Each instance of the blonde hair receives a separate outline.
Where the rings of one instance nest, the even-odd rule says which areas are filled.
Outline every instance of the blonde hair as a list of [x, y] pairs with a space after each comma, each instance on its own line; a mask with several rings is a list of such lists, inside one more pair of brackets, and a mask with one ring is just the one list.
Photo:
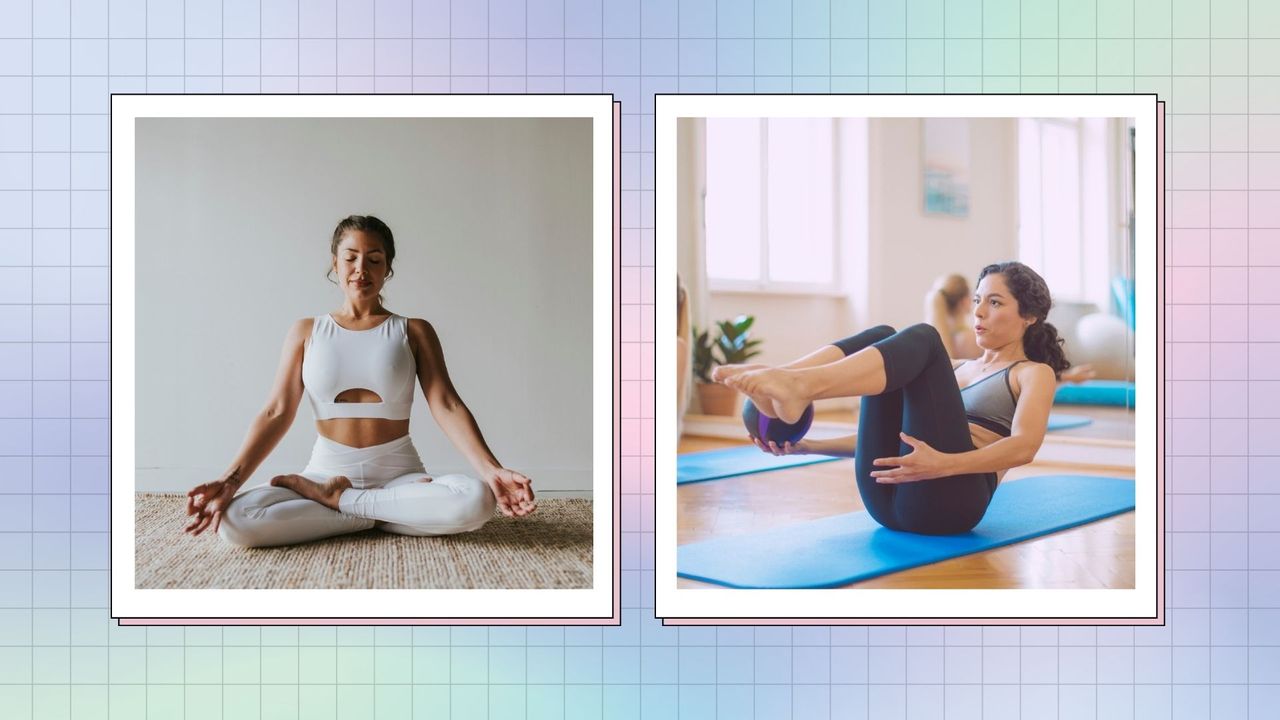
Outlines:
[[949, 312], [955, 312], [959, 305], [968, 298], [971, 293], [967, 279], [962, 275], [953, 273], [939, 278], [935, 283], [935, 290], [943, 296]]

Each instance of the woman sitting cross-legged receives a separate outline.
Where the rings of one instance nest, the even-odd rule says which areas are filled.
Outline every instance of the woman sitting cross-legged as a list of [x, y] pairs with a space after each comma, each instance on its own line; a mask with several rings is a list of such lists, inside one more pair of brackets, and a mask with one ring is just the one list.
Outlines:
[[[351, 216], [339, 222], [330, 241], [330, 272], [338, 275], [344, 300], [341, 310], [295, 321], [286, 339], [273, 389], [266, 405], [253, 422], [239, 453], [223, 476], [189, 490], [187, 513], [194, 518], [184, 530], [195, 536], [210, 528], [231, 545], [250, 547], [289, 545], [374, 528], [401, 535], [446, 535], [476, 530], [491, 520], [496, 509], [506, 516], [523, 517], [537, 509], [530, 478], [501, 465], [488, 447], [475, 420], [449, 378], [439, 337], [426, 320], [398, 315], [383, 307], [381, 290], [394, 273], [395, 243], [390, 227], [374, 216]], [[301, 472], [274, 476], [268, 484], [240, 492], [241, 488], [291, 426], [304, 395], [315, 413], [318, 436], [308, 464]], [[476, 471], [476, 475], [428, 473], [409, 436], [409, 421], [416, 383], [421, 387], [435, 422]]]

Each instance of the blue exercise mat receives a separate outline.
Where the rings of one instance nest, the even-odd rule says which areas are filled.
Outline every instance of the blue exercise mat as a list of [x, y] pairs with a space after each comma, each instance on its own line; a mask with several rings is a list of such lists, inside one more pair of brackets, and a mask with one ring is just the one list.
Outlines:
[[732, 536], [679, 546], [677, 564], [678, 576], [741, 588], [827, 588], [849, 583], [1023, 541], [1132, 510], [1135, 506], [1135, 486], [1133, 480], [1087, 476], [1054, 475], [1025, 478], [1000, 485], [981, 523], [971, 532], [953, 536], [928, 536], [889, 530], [876, 523], [866, 512], [856, 512], [745, 535]]
[[1128, 381], [1108, 380], [1090, 380], [1082, 383], [1064, 383], [1057, 388], [1054, 400], [1055, 404], [1101, 405], [1111, 406], [1134, 407], [1135, 390], [1134, 383]]
[[[834, 461], [842, 458], [816, 455], [775, 456], [761, 451], [753, 445], [747, 445], [729, 448], [678, 455], [677, 460], [677, 484], [683, 484], [706, 481]], [[1092, 419], [1082, 416], [1062, 414], [1050, 414], [1047, 431], [1063, 430], [1092, 424]]]
[[1091, 418], [1083, 416], [1064, 414], [1058, 414], [1054, 413], [1049, 416], [1047, 427], [1047, 431], [1063, 430], [1087, 426], [1093, 422]]
[[829, 462], [841, 459], [822, 455], [800, 455], [776, 456], [762, 451], [753, 444], [723, 449], [678, 455], [677, 460], [677, 484], [682, 484], [719, 479], [780, 469]]

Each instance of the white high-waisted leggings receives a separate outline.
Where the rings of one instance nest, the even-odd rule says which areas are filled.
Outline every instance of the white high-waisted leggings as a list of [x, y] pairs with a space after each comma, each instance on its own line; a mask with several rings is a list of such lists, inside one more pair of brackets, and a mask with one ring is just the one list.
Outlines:
[[432, 478], [426, 471], [408, 435], [389, 442], [364, 448], [351, 447], [318, 436], [309, 464], [299, 475], [321, 484], [338, 475], [349, 477], [353, 487], [342, 492], [337, 512], [283, 487], [258, 486], [236, 496], [223, 514], [218, 535], [231, 544], [247, 547], [287, 545], [374, 528], [405, 535], [443, 535], [477, 530], [493, 517], [496, 503], [490, 488], [480, 480], [456, 473]]

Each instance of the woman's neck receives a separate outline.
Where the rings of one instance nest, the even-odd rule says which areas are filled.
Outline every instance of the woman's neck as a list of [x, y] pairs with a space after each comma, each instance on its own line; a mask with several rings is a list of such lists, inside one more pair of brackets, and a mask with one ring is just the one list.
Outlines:
[[987, 367], [1028, 359], [1021, 343], [1014, 342], [998, 348], [984, 350], [978, 361], [982, 366]]
[[357, 320], [364, 319], [369, 317], [390, 314], [379, 304], [375, 303], [370, 306], [359, 306], [348, 302], [343, 304], [340, 310], [340, 314], [345, 317], [350, 317]]

